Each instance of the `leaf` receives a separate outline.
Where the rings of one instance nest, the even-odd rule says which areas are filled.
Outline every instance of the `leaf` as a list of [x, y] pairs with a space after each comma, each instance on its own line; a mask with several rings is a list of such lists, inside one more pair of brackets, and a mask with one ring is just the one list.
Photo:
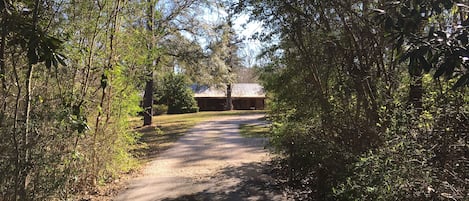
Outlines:
[[408, 68], [410, 75], [416, 75], [420, 74], [421, 70], [420, 72], [420, 66], [418, 65], [417, 58], [415, 57], [411, 57], [410, 59]]
[[385, 26], [384, 27], [386, 32], [391, 32], [394, 26], [394, 23], [391, 17], [387, 17], [389, 18], [386, 18], [385, 22]]
[[38, 56], [35, 48], [33, 47], [31, 48], [29, 48], [27, 55], [28, 56], [28, 60], [30, 64], [34, 64], [38, 63]]
[[[469, 6], [465, 4], [461, 3], [459, 3], [455, 4], [459, 7], [469, 8]], [[468, 18], [468, 20], [469, 20], [469, 19]]]
[[434, 37], [435, 27], [433, 26], [431, 26], [429, 31], [428, 38], [430, 38]]
[[51, 67], [51, 60], [50, 59], [46, 59], [45, 64], [47, 69], [50, 69]]
[[407, 59], [412, 58], [413, 58], [417, 50], [410, 50], [408, 51], [401, 56], [399, 60], [400, 63], [405, 62]]
[[469, 41], [467, 37], [467, 32], [463, 31], [465, 32], [463, 32], [457, 36], [456, 35], [456, 39], [458, 39], [461, 43], [462, 45], [466, 45], [468, 42]]
[[451, 9], [453, 7], [453, 3], [452, 0], [444, 0], [443, 3], [445, 9]]
[[53, 37], [49, 37], [48, 40], [48, 44], [52, 50], [54, 50], [59, 49], [63, 42], [63, 41], [60, 40], [60, 39]]
[[467, 85], [469, 86], [469, 73], [464, 74], [466, 75], [461, 76], [452, 88], [454, 90], [456, 89], [464, 86]]
[[434, 33], [437, 34], [435, 35], [443, 39], [446, 39], [447, 37], [446, 33], [445, 33], [442, 31], [438, 31]]
[[53, 56], [50, 60], [52, 61], [53, 66], [57, 68], [58, 66], [58, 62], [56, 58], [54, 57]]
[[385, 10], [379, 9], [373, 9], [374, 12], [375, 10], [375, 12], [380, 14], [384, 14], [387, 12]]
[[445, 73], [447, 64], [446, 61], [441, 64], [440, 65], [434, 75], [434, 78], [436, 78], [440, 77]]
[[453, 77], [454, 69], [455, 71], [456, 67], [460, 66], [462, 64], [462, 60], [459, 58], [453, 58], [449, 61], [452, 61], [448, 64], [445, 74], [445, 76], [449, 79]]
[[66, 62], [65, 61], [66, 57], [62, 54], [58, 53], [60, 54], [56, 54], [56, 58], [59, 63], [63, 66], [67, 66]]
[[425, 70], [424, 71], [428, 73], [432, 68], [432, 65], [426, 60], [424, 56], [419, 56], [418, 58], [420, 62], [421, 67]]

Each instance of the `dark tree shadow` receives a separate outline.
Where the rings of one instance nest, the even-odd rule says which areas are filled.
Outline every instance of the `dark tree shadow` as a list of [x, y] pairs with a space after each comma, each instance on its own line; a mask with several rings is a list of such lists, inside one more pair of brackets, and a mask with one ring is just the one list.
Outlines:
[[220, 181], [232, 179], [238, 179], [242, 181], [233, 186], [218, 186], [218, 188], [214, 188], [206, 189], [201, 192], [188, 195], [184, 195], [176, 198], [167, 198], [162, 201], [214, 201], [223, 200], [228, 201], [251, 200], [260, 200], [264, 201], [277, 200], [287, 200], [283, 194], [280, 185], [277, 185], [274, 178], [271, 177], [273, 169], [268, 162], [257, 162], [255, 163], [247, 163], [238, 167], [228, 167], [224, 169], [215, 177], [214, 181]]

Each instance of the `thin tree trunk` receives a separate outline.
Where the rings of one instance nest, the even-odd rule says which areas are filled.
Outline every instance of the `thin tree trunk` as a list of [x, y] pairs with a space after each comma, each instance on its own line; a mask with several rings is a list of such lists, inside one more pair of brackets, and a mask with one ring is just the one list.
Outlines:
[[[121, 7], [121, 0], [116, 0], [116, 5], [113, 12], [114, 12], [112, 27], [111, 26], [112, 32], [110, 36], [110, 54], [108, 58], [108, 69], [112, 70], [114, 67], [115, 58], [114, 57], [114, 44], [118, 43], [116, 36], [116, 35], [119, 31], [119, 20], [118, 22], [119, 11]], [[110, 85], [109, 86], [108, 97], [107, 108], [108, 112], [107, 112], [105, 124], [108, 125], [110, 121], [112, 112], [112, 103], [113, 89], [113, 85], [111, 84], [112, 80], [112, 77], [109, 77], [109, 81]]]
[[[20, 179], [22, 186], [20, 192], [20, 200], [28, 200], [27, 192], [29, 180], [27, 179], [29, 174], [30, 164], [29, 160], [30, 156], [30, 140], [29, 142], [30, 134], [30, 127], [32, 91], [32, 82], [35, 63], [29, 61], [28, 64], [28, 70], [27, 68], [25, 87], [26, 85], [25, 97], [25, 101], [24, 115], [25, 113], [24, 122], [23, 145], [23, 154], [22, 171]], [[35, 34], [37, 31], [37, 26], [39, 11], [39, 6], [41, 2], [40, 0], [35, 0], [35, 7], [32, 21], [33, 25], [33, 33]], [[29, 43], [29, 48], [28, 52], [32, 52], [31, 48], [36, 48], [37, 44], [37, 37], [31, 36]]]
[[92, 160], [92, 170], [91, 174], [92, 184], [95, 185], [97, 184], [97, 175], [98, 169], [97, 162], [98, 164], [97, 153], [97, 136], [101, 129], [100, 128], [100, 122], [103, 111], [102, 112], [103, 108], [106, 94], [106, 87], [103, 87], [102, 90], [102, 96], [100, 101], [100, 105], [99, 107], [101, 108], [96, 118], [94, 135], [93, 136], [93, 141]]
[[[16, 68], [12, 68], [12, 70], [15, 80], [17, 89], [17, 93], [16, 97], [14, 115], [13, 122], [13, 126], [12, 139], [14, 144], [15, 150], [15, 181], [14, 196], [14, 200], [19, 199], [20, 193], [20, 189], [21, 183], [20, 185], [22, 157], [21, 154], [21, 148], [17, 138], [19, 126], [18, 127], [19, 120], [18, 120], [20, 113], [19, 115], [21, 97], [22, 93], [22, 88]], [[13, 66], [17, 66], [14, 58], [14, 53], [12, 53], [12, 62]]]
[[226, 101], [225, 110], [229, 111], [233, 110], [232, 95], [232, 84], [227, 84], [226, 99]]
[[[152, 110], [153, 98], [153, 90], [154, 86], [153, 79], [148, 79], [145, 86], [145, 91], [143, 99], [144, 115], [144, 126], [147, 125], [151, 125], [152, 123], [152, 118], [153, 114]], [[153, 77], [153, 72], [151, 71], [147, 76], [148, 76], [148, 78]]]
[[[99, 171], [100, 161], [97, 154], [97, 144], [98, 140], [97, 136], [100, 134], [104, 135], [110, 118], [111, 110], [110, 106], [111, 102], [111, 86], [110, 82], [112, 78], [110, 74], [106, 75], [106, 72], [110, 72], [113, 68], [114, 56], [114, 43], [115, 37], [117, 30], [117, 26], [118, 12], [120, 5], [120, 1], [118, 0], [110, 18], [109, 21], [110, 31], [109, 36], [109, 53], [108, 57], [107, 64], [104, 68], [101, 82], [102, 92], [102, 96], [100, 102], [100, 110], [96, 118], [95, 131], [93, 138], [93, 152], [92, 156], [93, 160], [93, 175], [92, 179], [93, 185], [97, 184], [98, 173]], [[107, 114], [105, 115], [106, 121], [101, 121], [103, 114]], [[104, 107], [107, 98], [107, 111]]]
[[7, 15], [5, 9], [3, 9], [2, 14], [2, 30], [1, 34], [0, 51], [0, 72], [1, 90], [3, 97], [2, 104], [0, 110], [0, 127], [3, 127], [3, 125], [5, 117], [5, 113], [7, 105], [6, 96], [7, 98], [7, 94], [6, 77], [5, 79], [6, 74], [5, 55], [6, 43], [7, 31], [8, 33], [7, 26]]
[[[144, 94], [143, 101], [144, 115], [143, 113], [144, 119], [143, 126], [144, 124], [144, 126], [153, 124], [152, 123], [152, 119], [153, 113], [152, 109], [153, 103], [153, 93], [154, 87], [153, 72], [153, 68], [156, 63], [154, 59], [153, 62], [149, 65], [147, 77]], [[148, 5], [147, 22], [147, 30], [151, 35], [151, 40], [148, 44], [149, 54], [147, 59], [151, 60], [153, 55], [151, 55], [152, 50], [154, 46], [155, 41], [153, 30], [153, 22], [154, 24], [153, 17], [153, 10], [154, 4], [153, 6], [152, 0], [147, 0]]]
[[[89, 51], [87, 59], [86, 69], [83, 71], [87, 72], [85, 73], [85, 77], [82, 85], [81, 92], [82, 96], [81, 97], [82, 103], [85, 98], [88, 92], [88, 89], [91, 71], [94, 62], [93, 58], [94, 54], [94, 47], [96, 43], [96, 39], [98, 35], [99, 30], [98, 26], [99, 26], [100, 19], [102, 15], [98, 13], [98, 15], [94, 21], [95, 22], [93, 28], [93, 33], [89, 46]], [[93, 16], [92, 17], [92, 12], [91, 11], [88, 18], [90, 21]], [[101, 13], [103, 9], [102, 7], [98, 7], [100, 8], [98, 12], [99, 13]], [[90, 9], [94, 9], [91, 6]]]
[[34, 65], [29, 63], [28, 67], [26, 84], [25, 99], [26, 100], [24, 112], [25, 112], [24, 128], [23, 139], [23, 161], [22, 168], [23, 172], [21, 175], [21, 182], [23, 186], [22, 187], [21, 195], [22, 199], [27, 197], [27, 193], [28, 183], [27, 179], [29, 172], [30, 167], [29, 166], [30, 144], [31, 144], [29, 139], [30, 137], [30, 120], [32, 92], [32, 77], [34, 69]]

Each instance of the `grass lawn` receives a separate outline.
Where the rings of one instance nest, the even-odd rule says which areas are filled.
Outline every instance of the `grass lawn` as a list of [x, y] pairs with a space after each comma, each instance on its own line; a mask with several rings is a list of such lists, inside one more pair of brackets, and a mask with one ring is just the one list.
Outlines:
[[267, 137], [269, 132], [269, 128], [267, 124], [241, 124], [240, 127], [240, 132], [241, 136], [248, 138], [263, 138]]
[[203, 112], [187, 114], [163, 115], [153, 117], [153, 125], [144, 127], [138, 126], [142, 124], [143, 120], [139, 117], [133, 118], [130, 120], [136, 131], [142, 134], [141, 140], [142, 146], [134, 151], [134, 153], [143, 159], [148, 160], [157, 156], [158, 154], [167, 149], [189, 129], [198, 123], [203, 121], [222, 116], [242, 115], [253, 114], [264, 114], [266, 111], [252, 110], [243, 110], [241, 111], [232, 111], [210, 112]]

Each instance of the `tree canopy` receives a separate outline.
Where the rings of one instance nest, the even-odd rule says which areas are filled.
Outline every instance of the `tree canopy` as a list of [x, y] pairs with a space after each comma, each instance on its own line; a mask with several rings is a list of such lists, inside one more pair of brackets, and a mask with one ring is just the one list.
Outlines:
[[[469, 123], [469, 7], [466, 1], [442, 0], [404, 0], [400, 1], [370, 0], [300, 0], [296, 1], [252, 0], [226, 1], [168, 0], [125, 1], [121, 0], [70, 1], [56, 0], [0, 0], [0, 139], [0, 200], [73, 200], [75, 195], [90, 191], [139, 165], [132, 151], [139, 145], [140, 135], [131, 129], [129, 118], [143, 113], [144, 125], [152, 125], [153, 105], [157, 103], [167, 104], [170, 111], [175, 113], [196, 111], [195, 103], [188, 85], [194, 83], [227, 87], [227, 109], [229, 109], [231, 84], [238, 81], [261, 81], [267, 93], [269, 106], [268, 119], [272, 124], [270, 138], [275, 151], [278, 155], [279, 181], [284, 181], [285, 190], [296, 200], [465, 200], [469, 197], [468, 129]], [[264, 29], [250, 38], [263, 44], [264, 52], [255, 60], [253, 54], [240, 51], [244, 44], [234, 27], [237, 17], [246, 16], [262, 25]], [[212, 10], [221, 20], [212, 21], [200, 16]]]
[[[179, 1], [125, 1], [121, 0], [67, 1], [21, 0], [21, 1], [0, 1], [0, 139], [0, 200], [26, 200], [73, 199], [73, 195], [91, 191], [98, 185], [111, 181], [121, 173], [135, 168], [138, 164], [131, 150], [136, 147], [140, 135], [132, 131], [128, 118], [140, 113], [147, 114], [145, 123], [151, 123], [151, 111], [155, 77], [170, 73], [177, 66], [193, 79], [207, 75], [210, 53], [195, 38], [208, 34], [217, 36], [213, 29], [214, 25], [201, 20], [197, 15], [203, 10], [216, 6], [216, 2], [187, 0]], [[181, 92], [168, 89], [168, 93], [186, 93], [186, 99], [193, 107], [194, 101], [186, 89]], [[142, 98], [151, 106], [141, 107]], [[146, 88], [148, 95], [141, 97]], [[186, 85], [185, 81], [173, 83]], [[191, 72], [204, 72], [199, 74]]]
[[467, 36], [468, 5], [450, 0], [406, 1], [273, 1], [242, 0], [232, 6], [235, 11], [249, 13], [252, 19], [262, 21], [268, 32], [258, 33], [258, 39], [273, 45], [266, 47], [263, 54], [267, 64], [262, 67], [261, 79], [271, 97], [270, 116], [273, 122], [272, 136], [278, 152], [285, 156], [282, 166], [288, 184], [296, 199], [329, 200], [444, 200], [448, 199], [463, 200], [468, 198], [466, 179], [469, 166], [462, 150], [467, 149], [468, 110], [467, 79]]

